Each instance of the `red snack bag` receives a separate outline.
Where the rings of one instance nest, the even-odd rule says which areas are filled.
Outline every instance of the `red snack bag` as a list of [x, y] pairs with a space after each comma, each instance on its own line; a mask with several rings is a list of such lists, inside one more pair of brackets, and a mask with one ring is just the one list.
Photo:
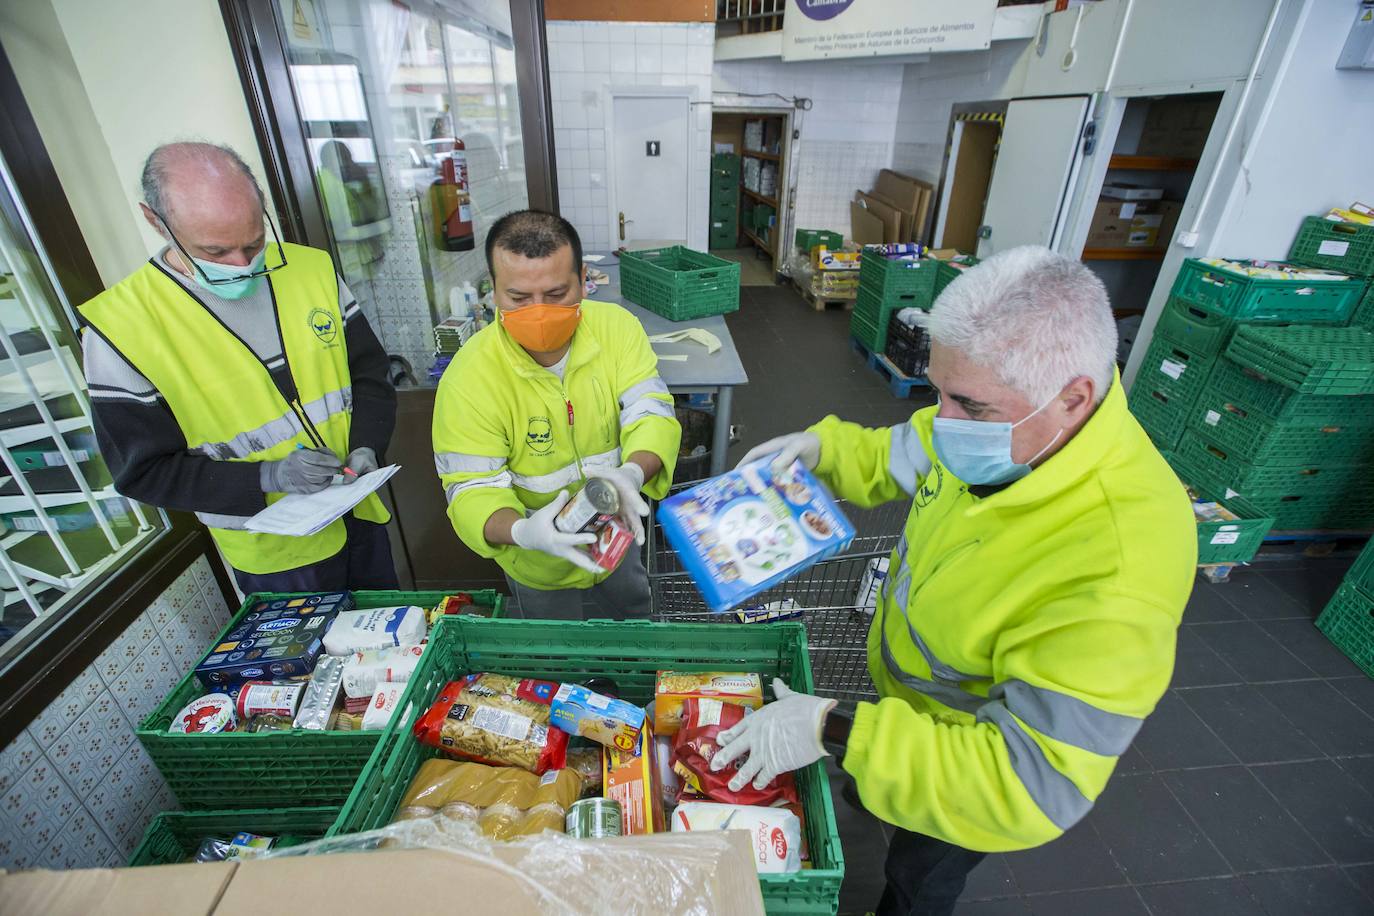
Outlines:
[[684, 779], [679, 801], [705, 798], [713, 801], [744, 805], [769, 806], [799, 802], [794, 777], [789, 773], [781, 775], [762, 789], [755, 789], [752, 783], [746, 783], [738, 792], [729, 789], [729, 782], [747, 757], [740, 758], [719, 772], [711, 771], [710, 762], [719, 747], [717, 741], [718, 735], [739, 723], [749, 711], [745, 707], [708, 698], [688, 697], [683, 704], [682, 726], [675, 738], [673, 749], [674, 770]]
[[439, 748], [451, 756], [495, 766], [516, 766], [540, 775], [551, 769], [562, 769], [566, 764], [568, 734], [550, 726], [550, 702], [559, 687], [555, 683], [530, 679], [518, 679], [497, 674], [484, 673], [467, 676], [446, 685], [429, 709], [417, 719], [412, 731], [421, 743]]

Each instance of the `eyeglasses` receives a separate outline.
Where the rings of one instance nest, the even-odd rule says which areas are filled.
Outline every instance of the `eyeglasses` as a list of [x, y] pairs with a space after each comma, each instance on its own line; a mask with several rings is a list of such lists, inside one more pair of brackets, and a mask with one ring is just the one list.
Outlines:
[[261, 277], [281, 269], [288, 263], [272, 218], [264, 208], [263, 213], [271, 231], [276, 250], [280, 263], [257, 270], [230, 277], [213, 279], [208, 276], [177, 238], [170, 228], [170, 224], [162, 214], [154, 210], [153, 212], [161, 222], [169, 237], [187, 264], [200, 275], [201, 280], [211, 286], [221, 286], [237, 283], [247, 279]]

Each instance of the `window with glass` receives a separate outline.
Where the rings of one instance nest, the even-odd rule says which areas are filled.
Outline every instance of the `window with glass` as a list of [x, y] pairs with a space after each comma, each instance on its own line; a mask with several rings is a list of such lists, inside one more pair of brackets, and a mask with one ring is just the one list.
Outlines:
[[304, 126], [314, 178], [340, 272], [387, 350], [419, 385], [457, 341], [452, 319], [468, 319], [486, 271], [483, 252], [486, 231], [500, 215], [528, 206], [509, 6], [504, 0], [317, 0], [279, 4], [280, 19], [298, 116]]
[[0, 667], [61, 616], [62, 612], [168, 524], [162, 513], [120, 497], [96, 446], [73, 311], [38, 240], [5, 161], [0, 157], [0, 460], [0, 593], [4, 601], [0, 625]]

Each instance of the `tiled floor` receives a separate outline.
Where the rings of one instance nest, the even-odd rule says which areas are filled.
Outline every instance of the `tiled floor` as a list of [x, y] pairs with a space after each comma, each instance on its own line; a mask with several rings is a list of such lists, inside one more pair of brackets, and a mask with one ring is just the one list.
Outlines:
[[[1350, 558], [1266, 562], [1234, 573], [1229, 583], [1213, 586], [1199, 579], [1184, 617], [1173, 683], [1089, 816], [1060, 839], [1040, 849], [990, 857], [975, 870], [956, 913], [971, 916], [1002, 914], [1097, 914], [1325, 916], [1374, 913], [1374, 683], [1329, 644], [1311, 623], [1343, 577]], [[924, 400], [897, 401], [847, 345], [847, 312], [816, 313], [784, 288], [750, 287], [743, 291], [740, 312], [727, 318], [751, 380], [736, 396], [735, 418], [742, 434], [730, 457], [769, 437], [801, 428], [829, 412], [873, 426], [899, 422]], [[841, 913], [872, 911], [881, 891], [886, 825], [841, 800], [839, 774], [833, 783], [847, 869]]]

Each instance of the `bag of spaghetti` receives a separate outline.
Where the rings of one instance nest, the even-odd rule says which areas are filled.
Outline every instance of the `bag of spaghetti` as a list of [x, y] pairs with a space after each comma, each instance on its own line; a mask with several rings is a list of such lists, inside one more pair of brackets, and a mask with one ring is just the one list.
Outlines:
[[415, 723], [414, 735], [421, 743], [439, 748], [451, 756], [495, 766], [516, 766], [538, 775], [566, 766], [568, 734], [550, 726], [550, 702], [560, 686], [555, 683], [530, 679], [520, 679], [492, 673], [469, 674], [446, 685], [430, 707]]
[[502, 840], [546, 831], [563, 832], [567, 811], [582, 793], [582, 778], [576, 770], [569, 768], [549, 771], [541, 777], [515, 767], [492, 767], [476, 763], [433, 758], [422, 763], [401, 801], [393, 822], [439, 816], [475, 821], [484, 834], [494, 839]]

